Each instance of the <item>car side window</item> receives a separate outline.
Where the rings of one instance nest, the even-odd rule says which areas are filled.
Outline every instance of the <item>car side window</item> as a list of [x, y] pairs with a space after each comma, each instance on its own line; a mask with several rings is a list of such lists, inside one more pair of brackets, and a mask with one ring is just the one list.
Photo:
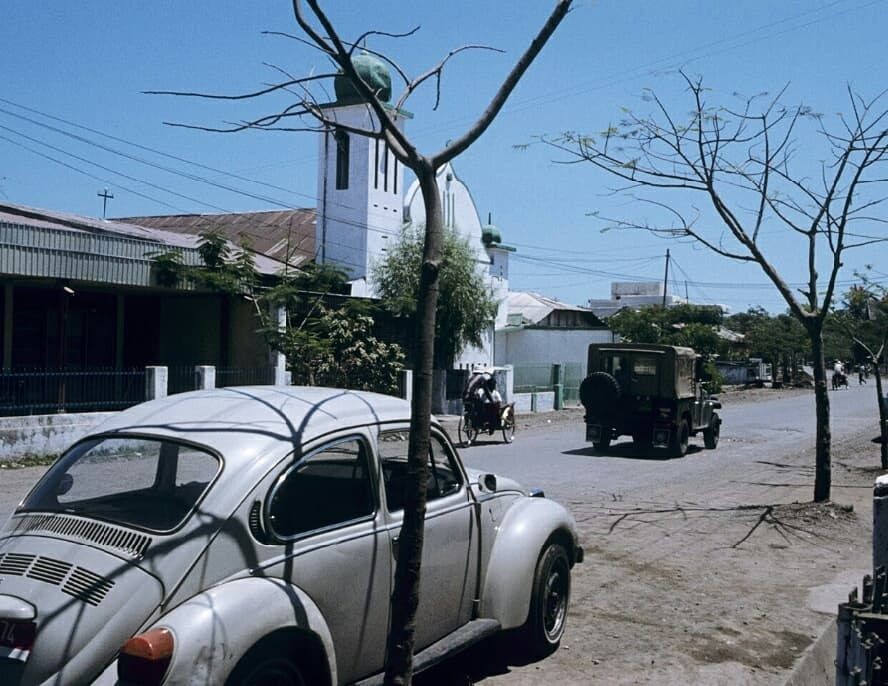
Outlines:
[[[388, 511], [393, 512], [404, 508], [409, 431], [387, 431], [379, 434], [378, 448]], [[445, 441], [438, 435], [432, 434], [430, 443], [429, 472], [427, 491], [427, 500], [432, 501], [459, 491], [462, 481], [452, 453], [448, 448]]]
[[309, 454], [280, 478], [272, 491], [268, 509], [269, 527], [275, 535], [285, 538], [358, 520], [373, 514], [375, 510], [367, 447], [363, 441], [355, 438], [339, 441]]

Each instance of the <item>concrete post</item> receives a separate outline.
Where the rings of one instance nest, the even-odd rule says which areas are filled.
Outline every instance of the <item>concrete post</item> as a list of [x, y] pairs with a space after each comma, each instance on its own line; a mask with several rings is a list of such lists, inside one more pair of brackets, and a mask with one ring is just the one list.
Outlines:
[[496, 381], [497, 387], [505, 403], [514, 402], [514, 367], [511, 365], [506, 365], [494, 372]]
[[412, 397], [413, 383], [413, 375], [412, 370], [406, 369], [399, 370], [399, 384], [402, 390], [402, 397], [407, 400], [410, 401]]
[[888, 475], [882, 475], [875, 480], [873, 492], [873, 521], [872, 550], [873, 568], [874, 574], [880, 567], [888, 566]]
[[148, 366], [145, 368], [146, 374], [146, 400], [151, 400], [166, 397], [168, 393], [168, 368], [165, 366]]
[[[272, 366], [274, 370], [274, 380], [273, 382], [275, 386], [283, 386], [290, 385], [287, 379], [287, 360], [285, 355], [278, 351], [271, 351], [272, 359]], [[273, 314], [276, 318], [279, 330], [283, 332], [286, 328], [286, 309], [278, 306]]]
[[553, 364], [553, 377], [555, 381], [553, 385], [554, 395], [553, 410], [562, 410], [564, 406], [564, 368], [562, 364]]
[[195, 367], [195, 371], [196, 389], [201, 390], [214, 389], [216, 386], [216, 369], [214, 365], [199, 365]]

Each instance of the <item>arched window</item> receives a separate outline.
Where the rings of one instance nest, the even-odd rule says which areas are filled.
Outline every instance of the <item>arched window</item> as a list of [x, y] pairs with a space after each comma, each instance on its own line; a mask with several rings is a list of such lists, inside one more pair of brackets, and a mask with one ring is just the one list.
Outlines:
[[348, 189], [349, 185], [349, 158], [350, 154], [349, 137], [347, 133], [341, 129], [337, 129], [333, 135], [336, 142], [336, 189], [341, 190]]

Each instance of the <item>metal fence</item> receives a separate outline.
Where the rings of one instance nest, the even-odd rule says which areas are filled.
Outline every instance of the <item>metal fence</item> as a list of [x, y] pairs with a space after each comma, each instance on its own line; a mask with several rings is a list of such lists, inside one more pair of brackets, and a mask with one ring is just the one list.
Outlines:
[[143, 368], [125, 369], [89, 368], [85, 369], [0, 369], [0, 416], [13, 416], [75, 412], [108, 411], [123, 409], [145, 400], [145, 372]]

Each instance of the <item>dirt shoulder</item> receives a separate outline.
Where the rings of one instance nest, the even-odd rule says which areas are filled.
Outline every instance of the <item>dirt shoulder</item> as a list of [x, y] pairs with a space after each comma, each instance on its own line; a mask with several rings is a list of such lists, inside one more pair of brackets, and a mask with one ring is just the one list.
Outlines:
[[[782, 685], [799, 657], [835, 616], [836, 605], [871, 565], [872, 483], [878, 474], [879, 452], [868, 436], [833, 442], [833, 503], [810, 504], [813, 466], [809, 448], [776, 457], [764, 456], [750, 469], [724, 472], [719, 483], [690, 498], [685, 487], [665, 485], [648, 494], [613, 493], [606, 501], [565, 503], [576, 517], [587, 561], [574, 569], [572, 607], [562, 648], [543, 662], [513, 666], [502, 647], [485, 646], [466, 657], [464, 668], [475, 683], [527, 686], [540, 683], [630, 685], [649, 684]], [[519, 417], [519, 431], [534, 431], [560, 423], [581, 423], [582, 409]], [[730, 393], [731, 403], [753, 402], [763, 395], [807, 393], [811, 390], [750, 389]]]

